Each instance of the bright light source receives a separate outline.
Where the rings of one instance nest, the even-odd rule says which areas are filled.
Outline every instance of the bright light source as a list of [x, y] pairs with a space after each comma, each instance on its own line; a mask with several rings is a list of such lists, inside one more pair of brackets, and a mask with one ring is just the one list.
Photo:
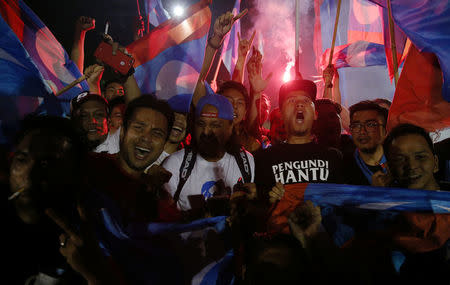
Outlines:
[[283, 75], [283, 79], [282, 79], [284, 83], [285, 83], [291, 80], [291, 70], [295, 63], [296, 62], [292, 61], [288, 63], [285, 69], [285, 71]]
[[173, 12], [174, 16], [179, 17], [183, 15], [184, 13], [184, 8], [182, 6], [178, 5], [177, 5], [173, 8]]
[[284, 75], [283, 76], [283, 82], [285, 83], [289, 81], [290, 81], [291, 77], [291, 76], [289, 71], [285, 71]]

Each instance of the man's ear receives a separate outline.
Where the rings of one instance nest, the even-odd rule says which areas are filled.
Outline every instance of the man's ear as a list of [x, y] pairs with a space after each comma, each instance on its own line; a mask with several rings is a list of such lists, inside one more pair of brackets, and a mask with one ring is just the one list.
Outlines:
[[433, 173], [437, 173], [439, 170], [439, 159], [437, 155], [434, 155], [434, 164], [435, 164], [434, 166]]

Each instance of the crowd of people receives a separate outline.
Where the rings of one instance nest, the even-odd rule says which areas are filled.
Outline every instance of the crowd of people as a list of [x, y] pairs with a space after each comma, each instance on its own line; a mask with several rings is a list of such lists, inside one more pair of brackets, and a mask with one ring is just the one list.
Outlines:
[[[151, 94], [141, 94], [132, 72], [117, 76], [101, 86], [103, 71], [111, 68], [100, 63], [84, 68], [84, 35], [95, 27], [94, 19], [82, 16], [77, 22], [71, 58], [88, 77], [89, 89], [71, 100], [71, 118], [30, 115], [24, 120], [10, 157], [3, 157], [9, 169], [2, 177], [3, 184], [9, 186], [6, 231], [7, 270], [3, 275], [6, 284], [191, 284], [208, 264], [219, 264], [230, 249], [232, 254], [230, 266], [221, 270], [230, 273], [229, 279], [217, 280], [217, 284], [287, 284], [345, 282], [349, 284], [450, 284], [450, 216], [430, 213], [401, 213], [383, 224], [383, 229], [356, 228], [352, 241], [343, 246], [336, 245], [323, 223], [323, 209], [309, 201], [304, 201], [305, 183], [363, 185], [378, 187], [449, 191], [448, 140], [434, 146], [428, 132], [419, 126], [408, 124], [398, 125], [387, 133], [386, 126], [390, 101], [385, 100], [363, 101], [346, 108], [336, 99], [338, 73], [331, 67], [324, 74], [325, 89], [321, 95], [314, 81], [298, 78], [279, 86], [278, 107], [270, 112], [271, 104], [264, 90], [271, 77], [262, 78], [262, 55], [252, 44], [252, 39], [240, 39], [237, 65], [231, 79], [211, 88], [205, 81], [216, 53], [236, 19], [231, 12], [217, 18], [205, 49], [205, 57], [188, 114]], [[169, 233], [149, 235], [144, 224], [181, 225], [224, 215], [226, 219], [224, 234], [199, 235], [203, 242], [188, 245], [186, 235]], [[344, 216], [356, 224], [370, 224], [357, 212], [347, 211]], [[416, 239], [414, 246], [406, 246], [399, 237]], [[121, 48], [110, 39], [104, 39], [113, 45], [114, 52]], [[250, 88], [243, 85], [246, 69]], [[264, 127], [266, 121], [270, 122], [270, 130]]]

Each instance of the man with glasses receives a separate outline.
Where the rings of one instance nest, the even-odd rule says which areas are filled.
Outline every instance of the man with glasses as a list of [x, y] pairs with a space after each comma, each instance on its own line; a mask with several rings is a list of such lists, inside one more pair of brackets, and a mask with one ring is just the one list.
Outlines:
[[353, 141], [356, 147], [354, 153], [349, 154], [344, 157], [345, 165], [346, 182], [349, 184], [360, 185], [372, 185], [372, 176], [379, 171], [386, 172], [385, 164], [386, 160], [383, 150], [383, 142], [386, 135], [386, 124], [388, 113], [386, 109], [371, 101], [363, 101], [349, 107], [350, 115], [350, 129]]

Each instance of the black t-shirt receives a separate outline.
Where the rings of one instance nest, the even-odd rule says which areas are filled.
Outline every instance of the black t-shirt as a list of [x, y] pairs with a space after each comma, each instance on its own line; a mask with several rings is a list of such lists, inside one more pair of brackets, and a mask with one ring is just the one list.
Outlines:
[[273, 146], [270, 148], [255, 153], [255, 182], [260, 189], [271, 189], [277, 181], [285, 185], [300, 183], [339, 183], [343, 182], [341, 173], [342, 167], [342, 153], [337, 149], [320, 146], [314, 142], [304, 144], [282, 144]]
[[[343, 166], [343, 174], [345, 178], [345, 184], [358, 185], [371, 185], [370, 181], [367, 178], [355, 160], [354, 153], [348, 153], [344, 155]], [[366, 164], [367, 168], [373, 173], [384, 169], [380, 165], [374, 166], [368, 165]]]

